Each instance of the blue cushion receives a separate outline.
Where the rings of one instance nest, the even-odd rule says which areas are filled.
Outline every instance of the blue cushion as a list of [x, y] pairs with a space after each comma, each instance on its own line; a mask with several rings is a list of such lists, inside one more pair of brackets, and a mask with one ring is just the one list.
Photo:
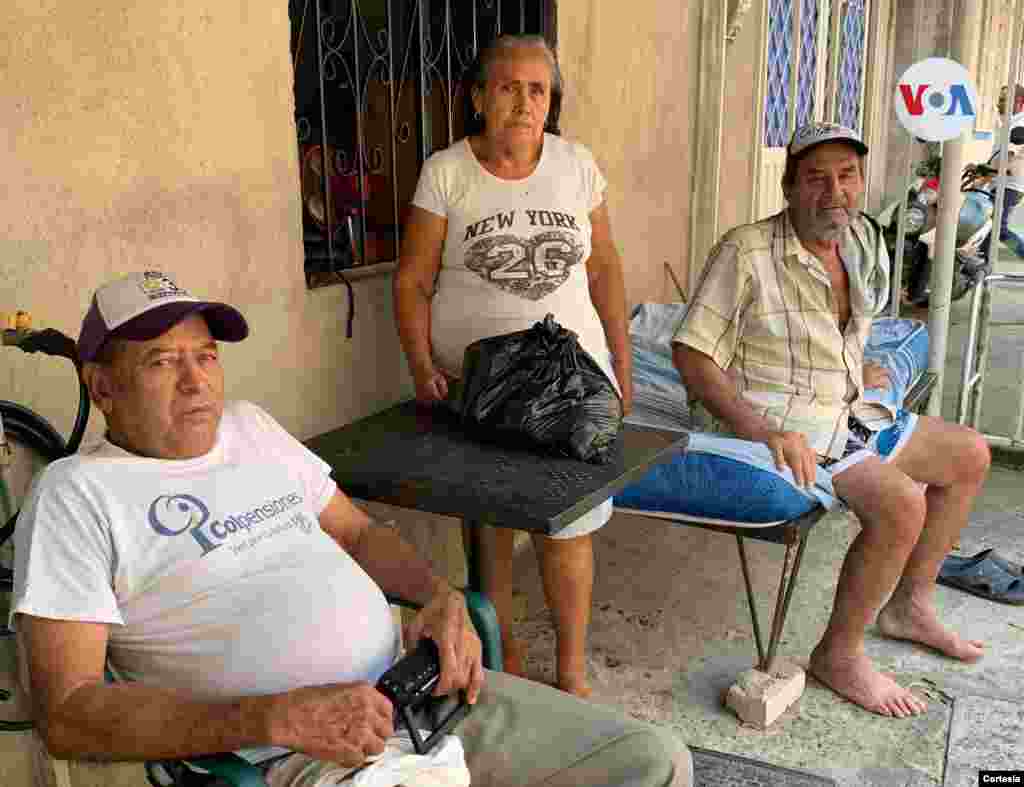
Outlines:
[[[692, 433], [689, 450], [656, 467], [613, 498], [615, 507], [757, 525], [790, 520], [805, 514], [820, 502], [830, 508], [835, 502], [828, 473], [818, 470], [818, 487], [811, 495], [794, 485], [790, 471], [777, 472], [766, 446], [717, 435]], [[671, 362], [671, 338], [686, 309], [678, 304], [647, 304], [634, 311], [630, 327], [634, 361], [634, 411], [628, 421], [669, 429], [685, 429], [687, 425], [686, 393]], [[865, 356], [889, 368], [892, 387], [866, 392], [866, 399], [882, 405], [895, 416], [908, 389], [928, 365], [928, 333], [926, 324], [912, 319], [880, 317], [874, 320]]]
[[703, 452], [686, 451], [663, 464], [654, 467], [640, 480], [629, 486], [613, 499], [616, 507], [758, 524], [789, 520], [808, 512], [817, 505], [816, 499], [799, 490], [783, 476], [731, 458]]

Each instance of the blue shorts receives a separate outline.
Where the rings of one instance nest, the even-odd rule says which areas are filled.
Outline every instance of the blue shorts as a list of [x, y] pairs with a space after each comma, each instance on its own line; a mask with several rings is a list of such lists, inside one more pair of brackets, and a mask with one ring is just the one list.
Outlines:
[[877, 456], [884, 462], [891, 461], [906, 444], [916, 428], [918, 421], [918, 415], [901, 409], [898, 412], [894, 423], [882, 430], [876, 431], [870, 429], [854, 416], [849, 416], [848, 424], [850, 433], [843, 455], [839, 457], [826, 457], [819, 459], [818, 465], [835, 477], [868, 457]]

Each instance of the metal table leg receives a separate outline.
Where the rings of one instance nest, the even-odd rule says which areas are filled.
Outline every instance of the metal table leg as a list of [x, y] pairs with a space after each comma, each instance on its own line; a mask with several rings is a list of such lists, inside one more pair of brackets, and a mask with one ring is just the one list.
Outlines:
[[765, 663], [764, 651], [761, 636], [758, 615], [749, 573], [749, 569], [745, 551], [745, 547], [742, 535], [737, 531], [736, 536], [741, 565], [753, 627], [758, 655], [758, 665]]
[[[773, 617], [772, 632], [769, 644], [769, 648], [763, 668], [767, 672], [771, 672], [774, 666], [775, 657], [794, 588], [796, 584], [806, 542], [807, 533], [798, 533], [796, 545], [791, 542], [787, 542], [783, 568], [780, 577], [779, 593]], [[787, 580], [786, 574], [789, 569], [792, 554], [794, 546], [796, 546], [796, 557], [792, 564], [792, 570]]]
[[[787, 530], [786, 549], [772, 621], [767, 653], [765, 653], [761, 637], [756, 605], [742, 536], [737, 532], [736, 537], [754, 631], [758, 655], [758, 669], [770, 673], [774, 666], [774, 662], [792, 595], [796, 585], [808, 535], [798, 527], [790, 526]], [[794, 546], [796, 549], [795, 560], [793, 556]]]

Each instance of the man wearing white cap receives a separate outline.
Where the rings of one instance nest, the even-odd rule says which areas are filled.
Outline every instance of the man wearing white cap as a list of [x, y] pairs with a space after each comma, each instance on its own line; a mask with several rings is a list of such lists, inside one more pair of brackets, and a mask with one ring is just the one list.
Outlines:
[[865, 628], [876, 616], [880, 631], [890, 637], [915, 641], [967, 663], [983, 656], [983, 643], [962, 638], [939, 623], [933, 600], [938, 569], [961, 529], [988, 472], [988, 444], [974, 431], [933, 418], [904, 412], [885, 425], [863, 400], [864, 389], [889, 385], [884, 369], [863, 361], [872, 319], [883, 311], [889, 295], [889, 259], [876, 224], [859, 211], [864, 191], [864, 158], [868, 150], [856, 131], [835, 124], [814, 123], [797, 130], [789, 146], [782, 187], [789, 206], [775, 216], [729, 231], [712, 251], [686, 317], [674, 338], [673, 359], [689, 392], [710, 416], [709, 428], [768, 445], [780, 470], [788, 467], [799, 485], [813, 485], [818, 466], [830, 471], [834, 489], [858, 517], [862, 528], [849, 549], [840, 573], [830, 621], [810, 660], [810, 673], [844, 697], [877, 714], [901, 717], [922, 713], [925, 702], [877, 670], [864, 651]]
[[[294, 752], [355, 768], [381, 752], [394, 733], [392, 704], [373, 685], [398, 657], [400, 640], [384, 592], [424, 605], [407, 633], [410, 643], [427, 636], [437, 643], [442, 671], [435, 694], [464, 689], [474, 709], [456, 730], [466, 757], [449, 760], [448, 783], [501, 784], [690, 785], [691, 765], [687, 748], [669, 734], [541, 685], [496, 672], [483, 674], [480, 641], [469, 622], [462, 595], [441, 578], [390, 527], [378, 526], [335, 487], [330, 468], [253, 403], [226, 401], [217, 341], [239, 342], [249, 334], [244, 316], [227, 304], [195, 299], [160, 272], [144, 272], [117, 279], [96, 291], [78, 342], [84, 380], [108, 427], [104, 440], [96, 448], [48, 465], [36, 479], [17, 523], [11, 621], [25, 650], [30, 686], [42, 734], [52, 754], [67, 758], [164, 760], [237, 750], [265, 758]], [[105, 665], [118, 681], [104, 681]]]
[[[1007, 162], [1007, 173], [998, 177], [1005, 181], [1004, 209], [1000, 225], [999, 239], [1008, 245], [1018, 257], [1024, 259], [1024, 239], [1010, 228], [1009, 223], [1010, 217], [1024, 196], [1024, 85], [1016, 84], [1013, 90]], [[1011, 97], [1009, 86], [1003, 86], [997, 101], [997, 110], [1001, 121]], [[989, 165], [998, 168], [1000, 162], [1002, 131], [997, 134], [989, 161]], [[986, 239], [986, 243], [991, 243], [991, 233]]]

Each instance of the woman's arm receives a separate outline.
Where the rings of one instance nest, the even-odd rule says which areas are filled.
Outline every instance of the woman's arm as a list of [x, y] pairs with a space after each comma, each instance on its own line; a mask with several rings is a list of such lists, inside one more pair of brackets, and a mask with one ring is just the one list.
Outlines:
[[441, 265], [441, 258], [447, 227], [447, 219], [412, 205], [404, 230], [398, 269], [393, 282], [394, 309], [400, 341], [416, 386], [416, 398], [421, 401], [436, 401], [444, 399], [448, 393], [445, 378], [433, 365], [430, 337], [430, 305], [436, 278]]
[[590, 296], [602, 323], [606, 339], [613, 358], [613, 368], [622, 392], [624, 415], [631, 411], [633, 397], [631, 348], [628, 335], [624, 280], [621, 259], [613, 241], [606, 202], [602, 202], [590, 215], [592, 230], [592, 253], [587, 263], [587, 272]]

